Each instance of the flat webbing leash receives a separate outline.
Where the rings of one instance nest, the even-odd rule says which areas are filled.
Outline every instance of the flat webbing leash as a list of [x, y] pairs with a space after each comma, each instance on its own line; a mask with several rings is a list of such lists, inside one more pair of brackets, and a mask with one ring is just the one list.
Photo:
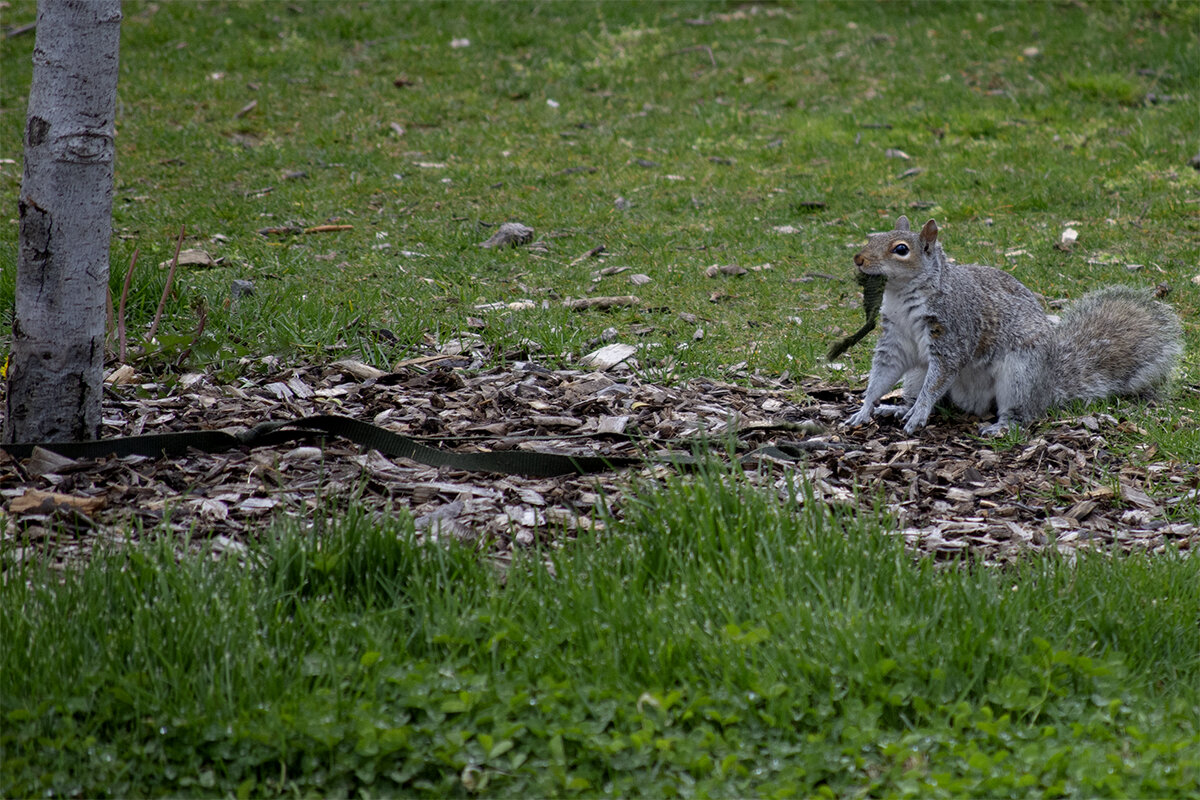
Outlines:
[[[519, 450], [456, 452], [438, 449], [370, 423], [338, 415], [315, 415], [294, 420], [265, 422], [236, 433], [218, 430], [174, 432], [85, 441], [0, 444], [0, 448], [19, 459], [28, 458], [38, 447], [69, 458], [82, 459], [135, 456], [156, 457], [185, 455], [191, 449], [212, 454], [244, 447], [272, 446], [300, 440], [306, 441], [335, 436], [377, 451], [389, 457], [401, 457], [424, 465], [458, 470], [542, 477], [594, 473], [651, 463], [680, 466], [699, 464], [695, 456], [608, 456], [574, 455]], [[756, 458], [793, 462], [802, 459], [805, 449], [802, 442], [762, 447], [742, 457], [743, 464]]]

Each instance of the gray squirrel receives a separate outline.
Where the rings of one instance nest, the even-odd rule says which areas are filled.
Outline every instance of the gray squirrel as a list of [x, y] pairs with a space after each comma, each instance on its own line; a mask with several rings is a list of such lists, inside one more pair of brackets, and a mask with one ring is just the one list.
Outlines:
[[[1172, 309], [1135, 289], [1114, 286], [1091, 292], [1070, 306], [1057, 324], [1048, 317], [1034, 294], [1010, 274], [988, 266], [950, 263], [937, 239], [939, 229], [932, 218], [916, 233], [902, 215], [891, 232], [872, 234], [853, 262], [861, 273], [887, 277], [882, 303], [883, 330], [875, 349], [862, 408], [847, 419], [847, 426], [863, 426], [874, 414], [900, 416], [909, 435], [925, 425], [935, 404], [947, 394], [955, 405], [974, 415], [998, 414], [997, 422], [982, 426], [979, 433], [990, 437], [1039, 418], [1050, 408], [1075, 399], [1152, 395], [1168, 381], [1183, 350], [1181, 321]], [[875, 406], [900, 378], [903, 382], [902, 404]]]

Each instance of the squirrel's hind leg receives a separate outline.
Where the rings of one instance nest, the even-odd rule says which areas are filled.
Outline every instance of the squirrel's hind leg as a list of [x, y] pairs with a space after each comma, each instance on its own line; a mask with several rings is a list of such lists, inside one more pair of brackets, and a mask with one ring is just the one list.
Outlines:
[[1020, 429], [1020, 424], [1014, 420], [1001, 419], [994, 423], [982, 425], [979, 430], [979, 435], [986, 437], [1002, 436], [1012, 429]]
[[950, 399], [959, 408], [971, 414], [979, 416], [988, 416], [999, 406], [998, 395], [998, 377], [995, 370], [975, 363], [961, 370], [950, 392]]
[[1033, 352], [1013, 352], [999, 362], [994, 373], [995, 405], [998, 418], [996, 423], [981, 427], [981, 434], [987, 436], [1001, 435], [1011, 428], [1016, 428], [1043, 415], [1052, 401], [1048, 389], [1039, 377], [1048, 373], [1043, 357]]

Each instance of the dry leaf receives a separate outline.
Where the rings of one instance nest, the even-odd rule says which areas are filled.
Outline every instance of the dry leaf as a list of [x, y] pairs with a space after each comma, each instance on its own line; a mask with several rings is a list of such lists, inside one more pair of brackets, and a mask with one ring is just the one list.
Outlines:
[[[201, 249], [186, 249], [179, 252], [178, 266], [214, 267], [220, 265], [220, 260], [216, 260], [208, 253]], [[173, 259], [169, 259], [159, 264], [159, 268], [169, 268], [172, 263]]]
[[136, 372], [132, 366], [128, 365], [122, 365], [109, 373], [104, 380], [105, 384], [116, 385], [129, 384], [138, 382], [138, 377]]

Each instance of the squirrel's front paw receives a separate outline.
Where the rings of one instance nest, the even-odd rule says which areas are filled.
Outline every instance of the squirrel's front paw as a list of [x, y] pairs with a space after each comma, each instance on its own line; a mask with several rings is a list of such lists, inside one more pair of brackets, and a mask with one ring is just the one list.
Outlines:
[[904, 429], [908, 434], [912, 434], [926, 425], [930, 412], [928, 409], [923, 409], [915, 405], [909, 409], [904, 417]]
[[991, 437], [1002, 436], [1015, 427], [1019, 429], [1019, 425], [1006, 420], [1001, 420], [993, 424], [980, 426], [979, 435], [986, 437]]
[[844, 425], [848, 427], [858, 427], [865, 424], [870, 421], [872, 414], [872, 409], [868, 406], [864, 405], [860, 410], [846, 419]]

